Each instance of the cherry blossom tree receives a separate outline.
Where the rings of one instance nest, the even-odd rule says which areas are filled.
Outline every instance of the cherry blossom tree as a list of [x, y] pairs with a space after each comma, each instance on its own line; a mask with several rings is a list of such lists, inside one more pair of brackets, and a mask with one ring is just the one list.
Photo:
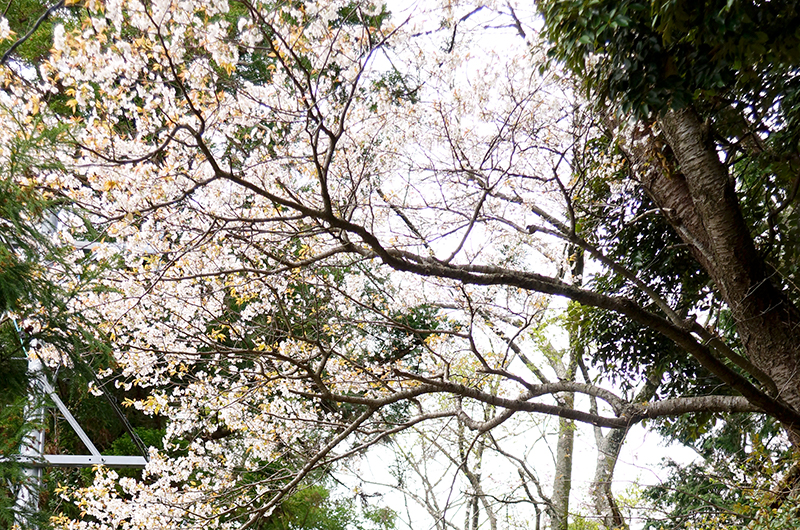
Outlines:
[[[660, 158], [641, 144], [641, 129], [620, 128], [615, 139], [578, 94], [566, 73], [548, 64], [534, 14], [507, 3], [442, 3], [393, 13], [384, 4], [352, 1], [88, 0], [54, 26], [52, 53], [33, 67], [12, 61], [2, 70], [6, 114], [50, 127], [65, 124], [68, 137], [53, 154], [61, 166], [24, 176], [80, 208], [83, 216], [60, 210], [57, 236], [73, 250], [69, 259], [102, 269], [91, 290], [71, 301], [70, 311], [91, 316], [112, 348], [115, 365], [101, 374], [101, 383], [148, 391], [126, 405], [168, 421], [163, 450], [150, 449], [150, 461], [140, 480], [99, 469], [92, 486], [62, 493], [77, 502], [83, 518], [53, 520], [61, 528], [257, 527], [308, 477], [411, 427], [448, 419], [478, 433], [487, 433], [518, 415], [543, 414], [560, 418], [566, 458], [572, 421], [592, 425], [609, 458], [598, 472], [597, 484], [608, 484], [624, 430], [643, 420], [691, 413], [756, 412], [771, 414], [793, 431], [800, 418], [790, 380], [772, 381], [763, 352], [752, 362], [718, 331], [718, 316], [701, 325], [703, 299], [735, 306], [725, 282], [694, 299], [683, 296], [646, 267], [638, 269], [618, 256], [620, 238], [603, 223], [612, 201], [625, 229], [665, 210], [641, 211], [637, 186]], [[560, 363], [533, 331], [554, 296], [571, 304], [578, 326], [612, 315], [635, 329], [626, 337], [643, 348], [653, 335], [668, 346], [669, 362], [621, 390], [590, 374], [584, 360], [598, 344], [572, 335], [568, 362]], [[679, 377], [687, 368], [709, 374], [720, 393], [657, 394], [653, 381]], [[552, 522], [564, 526], [567, 510], [563, 492]], [[717, 271], [711, 258], [702, 254], [699, 267]]]

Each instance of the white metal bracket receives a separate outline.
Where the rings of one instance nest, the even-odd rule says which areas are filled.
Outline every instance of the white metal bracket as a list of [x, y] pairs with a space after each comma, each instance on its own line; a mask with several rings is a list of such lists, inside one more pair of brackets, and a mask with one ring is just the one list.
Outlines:
[[[44, 454], [45, 442], [45, 431], [41, 426], [44, 421], [46, 407], [43, 401], [31, 395], [25, 410], [25, 423], [39, 426], [25, 434], [21, 443], [19, 455], [0, 457], [0, 462], [18, 462], [24, 466], [25, 481], [20, 485], [16, 493], [16, 518], [21, 527], [25, 525], [27, 514], [36, 512], [38, 508], [43, 468], [50, 467], [92, 467], [100, 465], [111, 467], [144, 468], [148, 462], [144, 456], [128, 456], [102, 455], [60, 398], [46, 377], [41, 361], [30, 352], [25, 351], [28, 361], [28, 372], [33, 385], [38, 388], [39, 393], [48, 397], [73, 429], [90, 453], [89, 455], [64, 455]], [[14, 325], [19, 334], [19, 327], [14, 319]], [[131, 436], [136, 435], [130, 430]]]
[[[33, 459], [19, 459], [26, 460], [34, 467], [90, 467], [98, 465], [103, 465], [111, 467], [121, 467], [144, 468], [147, 462], [143, 456], [123, 456], [101, 455], [91, 440], [60, 398], [55, 390], [47, 380], [45, 374], [41, 369], [32, 372], [36, 378], [39, 386], [55, 405], [91, 454], [87, 455], [52, 455], [39, 453], [43, 462], [37, 464]], [[31, 362], [37, 363], [38, 359]]]

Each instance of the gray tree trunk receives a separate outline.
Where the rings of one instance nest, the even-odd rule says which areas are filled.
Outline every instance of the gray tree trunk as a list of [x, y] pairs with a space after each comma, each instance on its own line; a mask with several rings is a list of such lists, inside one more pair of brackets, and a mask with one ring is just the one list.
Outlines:
[[596, 512], [602, 525], [608, 529], [628, 529], [627, 525], [612, 493], [611, 487], [615, 466], [627, 434], [627, 429], [613, 429], [597, 440], [597, 457], [595, 473], [591, 488], [591, 494]]
[[[559, 417], [559, 429], [557, 445], [555, 473], [553, 487], [551, 513], [551, 529], [556, 530], [568, 530], [569, 502], [572, 475], [574, 436], [575, 428], [574, 421]], [[572, 407], [574, 400], [573, 394], [565, 397], [563, 405]]]

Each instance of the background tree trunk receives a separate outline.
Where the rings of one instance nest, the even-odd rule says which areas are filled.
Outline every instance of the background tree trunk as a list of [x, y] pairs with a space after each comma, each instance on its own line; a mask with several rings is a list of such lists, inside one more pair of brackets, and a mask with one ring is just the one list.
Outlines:
[[[553, 481], [553, 489], [551, 510], [551, 529], [556, 530], [568, 530], [569, 504], [569, 498], [571, 486], [574, 439], [575, 428], [574, 421], [559, 417], [559, 428], [557, 445], [555, 475]], [[570, 394], [563, 398], [564, 406], [572, 407], [574, 403], [574, 395]]]
[[[597, 457], [595, 473], [591, 488], [591, 494], [600, 523], [607, 529], [627, 529], [628, 527], [614, 498], [611, 487], [615, 466], [627, 434], [627, 429], [614, 429], [597, 439]], [[601, 430], [597, 427], [596, 432]]]

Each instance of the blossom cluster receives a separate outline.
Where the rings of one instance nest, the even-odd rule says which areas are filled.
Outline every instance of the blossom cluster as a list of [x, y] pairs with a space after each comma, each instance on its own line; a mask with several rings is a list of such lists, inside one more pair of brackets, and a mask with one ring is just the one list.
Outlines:
[[[74, 250], [72, 260], [98, 269], [96, 285], [71, 301], [74, 311], [91, 315], [113, 348], [114, 366], [99, 375], [103, 384], [147, 390], [147, 398], [126, 401], [127, 406], [167, 421], [162, 450], [153, 449], [141, 479], [122, 478], [110, 470], [96, 469], [92, 486], [62, 493], [81, 508], [81, 520], [56, 519], [56, 526], [69, 529], [234, 527], [255, 516], [265, 516], [311, 467], [335, 461], [345, 439], [365, 440], [392, 426], [370, 411], [384, 405], [392, 422], [409, 421], [410, 407], [398, 407], [392, 396], [419, 388], [422, 380], [445, 372], [460, 384], [481, 386], [488, 380], [476, 373], [487, 363], [506, 369], [512, 361], [506, 351], [463, 331], [490, 317], [472, 304], [513, 315], [539, 311], [541, 303], [525, 293], [493, 287], [469, 292], [451, 282], [389, 272], [383, 263], [404, 253], [441, 262], [536, 270], [553, 267], [554, 241], [530, 236], [531, 204], [556, 211], [569, 175], [562, 162], [576, 135], [566, 120], [560, 84], [538, 74], [533, 64], [543, 56], [536, 44], [513, 33], [498, 31], [494, 48], [483, 41], [495, 17], [507, 16], [505, 4], [485, 7], [488, 19], [461, 20], [454, 2], [402, 19], [378, 2], [326, 1], [128, 0], [88, 1], [84, 18], [66, 18], [54, 30], [52, 55], [40, 66], [37, 93], [58, 94], [63, 107], [43, 110], [25, 86], [14, 82], [9, 94], [27, 104], [27, 116], [69, 124], [69, 145], [57, 154], [65, 168], [36, 177], [83, 208], [84, 217], [61, 213], [59, 238]], [[447, 406], [447, 402], [424, 399], [415, 406]], [[510, 389], [493, 384], [494, 393], [511, 396]]]

